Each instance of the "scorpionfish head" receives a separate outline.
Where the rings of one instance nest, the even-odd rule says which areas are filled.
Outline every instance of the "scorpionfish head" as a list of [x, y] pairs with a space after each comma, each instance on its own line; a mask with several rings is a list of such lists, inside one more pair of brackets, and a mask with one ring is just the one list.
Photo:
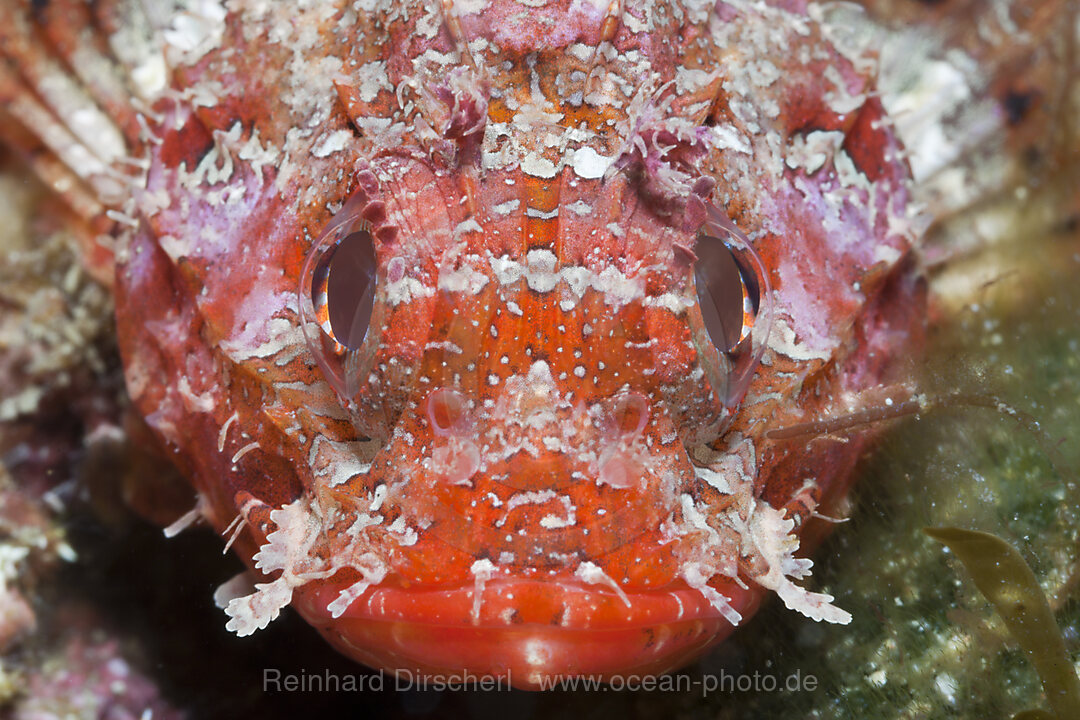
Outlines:
[[[547, 182], [516, 172], [487, 174], [482, 200], [453, 192], [461, 177], [442, 178], [419, 163], [393, 161], [360, 173], [357, 188], [316, 242], [303, 267], [299, 303], [309, 346], [353, 426], [376, 451], [366, 458], [367, 472], [330, 481], [334, 503], [410, 533], [378, 566], [379, 590], [369, 592], [370, 574], [338, 601], [314, 603], [355, 629], [348, 641], [369, 648], [395, 624], [370, 622], [386, 605], [423, 620], [404, 633], [398, 624], [394, 642], [415, 661], [453, 667], [455, 662], [490, 667], [492, 657], [526, 673], [576, 666], [598, 630], [609, 639], [588, 661], [603, 667], [638, 651], [646, 631], [660, 633], [654, 645], [662, 658], [696, 649], [721, 621], [707, 597], [689, 587], [672, 590], [699, 542], [670, 523], [682, 495], [701, 480], [687, 450], [717, 440], [729, 425], [760, 359], [769, 329], [769, 288], [764, 266], [744, 236], [717, 210], [696, 235], [679, 230], [631, 200], [635, 182], [620, 178]], [[737, 587], [733, 563], [725, 611], [734, 620], [755, 595]], [[407, 193], [382, 194], [380, 187], [416, 187]]]
[[240, 636], [263, 628], [290, 604], [342, 651], [368, 665], [394, 670], [509, 674], [513, 684], [537, 688], [547, 673], [623, 674], [671, 670], [722, 638], [754, 611], [767, 591], [812, 619], [843, 623], [851, 616], [799, 583], [812, 566], [804, 555], [846, 491], [866, 433], [833, 444], [770, 437], [769, 430], [814, 422], [850, 408], [850, 400], [885, 383], [900, 349], [917, 343], [922, 295], [912, 261], [907, 167], [871, 80], [871, 64], [799, 2], [662, 3], [648, 7], [560, 0], [524, 11], [517, 2], [405, 3], [368, 11], [294, 8], [244, 14], [248, 29], [222, 34], [182, 76], [195, 87], [164, 110], [139, 207], [147, 218], [122, 258], [117, 282], [119, 334], [132, 398], [200, 492], [197, 513], [228, 535], [261, 583], [226, 583], [217, 597]]

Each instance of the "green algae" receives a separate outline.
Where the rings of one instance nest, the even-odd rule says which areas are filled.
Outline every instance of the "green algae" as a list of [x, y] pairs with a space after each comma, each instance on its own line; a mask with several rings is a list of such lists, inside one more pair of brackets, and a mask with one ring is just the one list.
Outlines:
[[1065, 642], [1056, 623], [1048, 601], [1031, 569], [1018, 551], [1002, 539], [990, 534], [957, 528], [928, 528], [923, 531], [934, 539], [946, 545], [959, 559], [972, 576], [979, 590], [995, 607], [1008, 628], [1040, 675], [1048, 702], [1059, 720], [1080, 717], [1080, 682], [1066, 655]]

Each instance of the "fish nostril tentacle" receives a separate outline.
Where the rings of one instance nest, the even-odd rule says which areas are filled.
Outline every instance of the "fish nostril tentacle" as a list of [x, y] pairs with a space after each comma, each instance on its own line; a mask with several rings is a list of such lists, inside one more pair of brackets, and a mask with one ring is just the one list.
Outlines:
[[597, 476], [597, 482], [618, 489], [625, 489], [637, 487], [640, 483], [641, 477], [640, 468], [634, 459], [624, 453], [615, 453], [603, 463]]
[[480, 451], [474, 439], [476, 432], [475, 424], [471, 415], [468, 398], [456, 389], [442, 387], [430, 392], [426, 402], [426, 415], [433, 434], [439, 439], [431, 452], [432, 470], [444, 481], [451, 484], [469, 484], [472, 478], [480, 468]]
[[602, 432], [608, 439], [616, 441], [625, 440], [631, 442], [641, 435], [650, 418], [650, 403], [647, 397], [639, 391], [631, 390], [617, 394], [609, 401], [605, 413], [602, 417]]
[[480, 468], [481, 463], [480, 452], [476, 443], [466, 439], [451, 437], [447, 443], [434, 448], [432, 452], [432, 469], [441, 480], [451, 485], [471, 485], [471, 480]]
[[600, 418], [600, 429], [605, 447], [600, 453], [599, 466], [596, 478], [598, 483], [618, 489], [637, 488], [643, 481], [643, 470], [638, 451], [634, 446], [648, 425], [651, 414], [650, 401], [646, 395], [636, 390], [624, 390], [606, 401], [603, 413]]
[[441, 437], [464, 437], [470, 435], [474, 429], [474, 424], [471, 417], [468, 401], [463, 394], [456, 390], [449, 388], [440, 388], [431, 392], [427, 398], [426, 411], [430, 427], [435, 435]]

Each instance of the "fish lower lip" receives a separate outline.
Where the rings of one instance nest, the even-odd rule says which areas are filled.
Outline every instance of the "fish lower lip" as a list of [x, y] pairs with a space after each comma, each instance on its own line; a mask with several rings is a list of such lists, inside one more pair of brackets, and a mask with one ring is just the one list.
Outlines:
[[[402, 675], [501, 677], [516, 688], [537, 689], [556, 676], [589, 675], [601, 680], [621, 676], [663, 673], [683, 665], [729, 635], [735, 627], [718, 613], [700, 593], [684, 585], [617, 595], [611, 588], [574, 581], [501, 578], [486, 583], [478, 609], [474, 602], [476, 588], [471, 584], [449, 588], [411, 589], [381, 586], [370, 589], [336, 619], [325, 608], [341, 590], [331, 582], [298, 588], [293, 606], [340, 651], [363, 664]], [[758, 588], [743, 589], [733, 583], [719, 590], [731, 599], [731, 606], [746, 617], [752, 614], [762, 598]]]

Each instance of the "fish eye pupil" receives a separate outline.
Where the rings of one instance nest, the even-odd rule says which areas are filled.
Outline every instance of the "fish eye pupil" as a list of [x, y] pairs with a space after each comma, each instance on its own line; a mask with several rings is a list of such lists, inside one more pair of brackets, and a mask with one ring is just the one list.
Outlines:
[[[331, 249], [323, 255], [314, 271], [314, 305], [324, 312], [335, 340], [350, 350], [358, 349], [362, 344], [371, 320], [376, 279], [377, 264], [372, 236], [368, 231], [361, 229], [347, 234]], [[324, 303], [326, 308], [319, 308], [320, 303]]]
[[733, 252], [723, 240], [703, 233], [698, 238], [695, 248], [696, 259], [694, 265], [695, 286], [703, 323], [713, 345], [723, 352], [731, 352], [744, 336], [744, 298], [748, 298], [755, 309], [757, 305], [756, 284], [747, 282], [747, 274], [740, 265]]

